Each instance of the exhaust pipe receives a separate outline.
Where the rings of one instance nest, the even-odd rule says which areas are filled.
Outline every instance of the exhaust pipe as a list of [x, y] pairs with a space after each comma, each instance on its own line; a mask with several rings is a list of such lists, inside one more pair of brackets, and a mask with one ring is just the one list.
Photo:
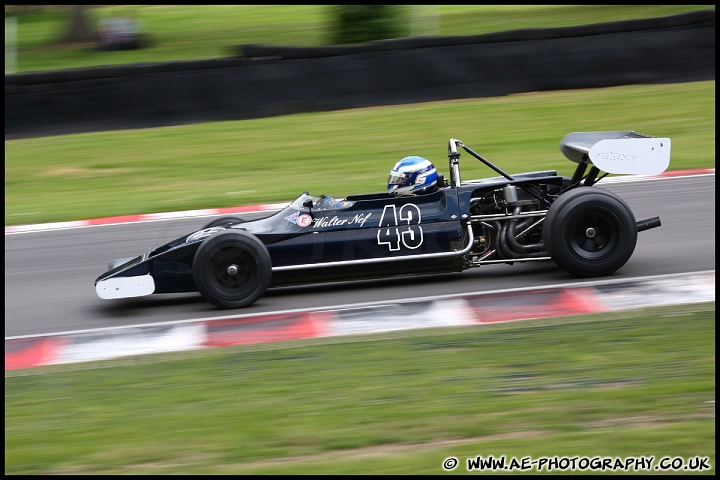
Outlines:
[[636, 224], [637, 228], [637, 232], [640, 232], [661, 226], [660, 218], [658, 216], [638, 221]]

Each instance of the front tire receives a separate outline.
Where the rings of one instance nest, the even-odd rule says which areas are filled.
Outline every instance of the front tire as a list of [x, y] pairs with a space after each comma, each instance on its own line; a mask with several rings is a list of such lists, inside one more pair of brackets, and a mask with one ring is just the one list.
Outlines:
[[204, 229], [219, 226], [226, 226], [231, 224], [238, 223], [246, 222], [247, 220], [246, 218], [239, 216], [223, 216], [215, 219], [207, 223], [203, 228]]
[[594, 187], [578, 187], [560, 196], [548, 209], [543, 230], [543, 240], [546, 248], [555, 263], [570, 274], [581, 277], [592, 277], [608, 275], [622, 267], [629, 259], [633, 253], [637, 242], [637, 226], [633, 213], [625, 202], [619, 197], [611, 192]]
[[193, 277], [198, 290], [205, 299], [217, 307], [225, 309], [242, 308], [252, 305], [265, 293], [270, 283], [272, 272], [271, 258], [264, 244], [254, 235], [242, 230], [224, 230], [205, 239], [199, 247], [193, 261]]

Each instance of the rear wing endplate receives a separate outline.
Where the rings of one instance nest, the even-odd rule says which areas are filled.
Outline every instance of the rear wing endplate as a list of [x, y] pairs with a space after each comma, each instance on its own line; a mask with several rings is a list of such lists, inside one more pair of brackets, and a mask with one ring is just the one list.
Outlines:
[[671, 143], [670, 138], [661, 138], [637, 133], [633, 131], [604, 131], [602, 132], [574, 132], [567, 135], [560, 141], [560, 149], [567, 158], [577, 163], [592, 163], [600, 170], [613, 174], [627, 174], [654, 175], [664, 172], [669, 166]]

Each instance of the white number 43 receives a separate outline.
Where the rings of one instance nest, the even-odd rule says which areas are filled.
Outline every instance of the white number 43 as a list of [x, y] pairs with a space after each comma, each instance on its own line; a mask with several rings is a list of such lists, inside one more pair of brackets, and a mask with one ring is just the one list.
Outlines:
[[421, 212], [418, 206], [414, 204], [405, 204], [397, 210], [395, 205], [385, 205], [380, 221], [380, 228], [377, 235], [377, 240], [379, 245], [387, 245], [390, 251], [395, 251], [400, 250], [401, 245], [408, 249], [415, 249], [421, 246], [423, 242], [423, 231], [420, 225], [421, 217]]

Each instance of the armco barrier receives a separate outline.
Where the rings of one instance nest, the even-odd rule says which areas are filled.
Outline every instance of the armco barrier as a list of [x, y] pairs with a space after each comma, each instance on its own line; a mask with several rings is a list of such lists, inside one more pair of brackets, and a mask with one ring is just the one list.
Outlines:
[[603, 87], [619, 85], [684, 82], [715, 79], [715, 10], [703, 10], [680, 15], [564, 28], [521, 30], [463, 37], [429, 37], [392, 40], [345, 47], [336, 46], [312, 48], [239, 46], [242, 57], [196, 61], [125, 65], [5, 75], [5, 139], [118, 129], [144, 128], [225, 120], [237, 120], [309, 112], [469, 98], [490, 97], [524, 92]]
[[5, 338], [5, 370], [12, 370], [42, 366], [109, 359], [128, 356], [245, 344], [422, 328], [481, 324], [568, 315], [604, 312], [652, 306], [715, 302], [715, 270], [703, 272], [635, 279], [598, 281], [575, 284], [443, 297], [373, 305], [346, 306], [333, 309], [299, 311], [257, 315], [249, 314], [171, 323], [145, 325], [27, 337]]

